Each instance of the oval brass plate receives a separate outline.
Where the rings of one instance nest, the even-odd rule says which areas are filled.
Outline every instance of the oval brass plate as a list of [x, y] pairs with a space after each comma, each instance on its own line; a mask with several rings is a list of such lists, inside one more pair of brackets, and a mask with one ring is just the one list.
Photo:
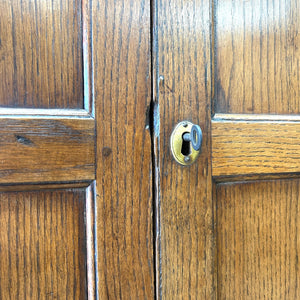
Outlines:
[[190, 133], [193, 125], [194, 124], [188, 121], [183, 121], [179, 123], [178, 123], [176, 127], [174, 129], [171, 135], [170, 142], [171, 146], [171, 150], [174, 158], [178, 163], [185, 166], [190, 165], [195, 161], [198, 156], [200, 152], [201, 151], [198, 151], [194, 150], [190, 143], [189, 155], [185, 155], [182, 153], [183, 147], [183, 134], [186, 133]]

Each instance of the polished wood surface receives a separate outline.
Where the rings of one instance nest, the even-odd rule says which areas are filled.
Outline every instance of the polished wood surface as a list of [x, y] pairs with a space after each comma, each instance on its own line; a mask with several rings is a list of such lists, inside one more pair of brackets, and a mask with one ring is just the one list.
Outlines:
[[300, 199], [300, 179], [293, 180], [279, 180], [259, 182], [253, 182], [245, 184], [221, 184], [217, 186], [217, 255], [218, 299], [300, 299], [299, 278], [299, 258], [300, 241], [299, 237], [300, 219], [299, 203]]
[[78, 190], [39, 192], [16, 192], [0, 193], [0, 267], [0, 299], [86, 299], [86, 270], [85, 266], [86, 256], [86, 239], [84, 215], [85, 211], [85, 189]]
[[273, 120], [263, 121], [248, 118], [248, 120], [233, 121], [218, 119], [212, 122], [212, 172], [213, 176], [231, 176], [255, 174], [300, 173], [300, 162], [299, 158], [300, 146], [300, 117], [291, 121], [285, 120], [280, 120], [276, 121], [276, 116]]
[[150, 1], [122, 0], [115, 1], [105, 0], [96, 0], [92, 2], [93, 22], [94, 76], [95, 102], [95, 108], [97, 123], [97, 158], [96, 185], [97, 203], [96, 215], [97, 251], [98, 295], [99, 299], [154, 299], [154, 277], [152, 203], [151, 142], [147, 112], [149, 108], [151, 91], [150, 62]]
[[266, 1], [218, 0], [213, 2], [212, 12], [213, 70], [214, 85], [212, 105], [214, 110], [212, 124], [212, 173], [215, 183], [213, 189], [214, 197], [215, 239], [215, 279], [217, 299], [296, 299], [300, 298], [298, 257], [299, 243], [298, 233], [299, 223], [299, 208], [300, 166], [299, 162], [300, 144], [300, 135], [299, 50], [300, 42], [298, 30], [300, 24], [299, 1], [295, 0], [281, 1]]
[[[296, 0], [276, 1], [177, 0], [171, 1], [102, 0], [64, 1], [0, 0], [0, 227], [0, 298], [25, 299], [60, 298], [87, 299], [254, 299], [258, 298], [299, 299], [298, 226], [299, 174], [297, 161], [299, 149], [299, 36], [299, 6]], [[169, 140], [173, 127], [184, 119], [200, 125], [203, 131], [202, 152], [196, 163], [183, 168], [172, 159]]]
[[70, 182], [64, 183], [60, 182], [52, 183], [41, 183], [37, 182], [32, 184], [25, 183], [15, 184], [6, 184], [0, 185], [0, 192], [16, 192], [37, 191], [49, 191], [65, 189], [71, 189], [78, 188], [76, 189], [86, 188], [90, 187], [91, 183], [90, 179], [89, 181]]
[[298, 31], [300, 24], [300, 9], [298, 0], [273, 1], [216, 0], [213, 12], [215, 61], [214, 65], [215, 71], [215, 89], [214, 104], [216, 112], [229, 113], [247, 113], [296, 114], [300, 113], [299, 65], [300, 57], [300, 37]]
[[5, 107], [60, 108], [83, 108], [83, 54], [82, 11], [81, 7], [82, 1], [59, 0], [47, 1], [40, 0], [34, 1], [28, 0], [24, 1], [18, 0], [0, 0], [0, 28], [1, 32], [0, 49], [0, 106]]
[[298, 30], [300, 23], [299, 4], [297, 0], [279, 1], [268, 1], [216, 0], [213, 6], [214, 91], [213, 96], [214, 117], [212, 123], [212, 174], [217, 182], [214, 186], [215, 238], [216, 242], [215, 257], [215, 280], [218, 299], [296, 299], [300, 298], [298, 258], [299, 240], [298, 236], [299, 218], [299, 187], [300, 117], [299, 70], [300, 44]]
[[[96, 204], [94, 186], [96, 164], [95, 160], [96, 148], [95, 118], [93, 105], [92, 76], [90, 1], [36, 0], [0, 0], [0, 7], [0, 227], [0, 299], [96, 299], [95, 236], [95, 208]], [[95, 18], [95, 22], [99, 24], [101, 19]]]
[[0, 117], [0, 159], [1, 163], [0, 174], [0, 184], [26, 183], [86, 181], [95, 179], [95, 169], [94, 120], [90, 118], [76, 118], [72, 117], [68, 118], [28, 116], [24, 117], [11, 116], [5, 117]]
[[[214, 295], [212, 275], [213, 258], [212, 251], [213, 244], [212, 233], [211, 171], [210, 148], [210, 93], [211, 89], [210, 56], [210, 5], [208, 1], [195, 0], [191, 1], [180, 0], [175, 1], [157, 0], [157, 42], [158, 70], [160, 81], [159, 86], [159, 92], [156, 96], [156, 109], [160, 111], [155, 117], [155, 129], [154, 133], [159, 143], [156, 148], [158, 177], [157, 186], [159, 190], [157, 197], [157, 204], [160, 208], [160, 217], [161, 239], [157, 241], [157, 249], [159, 256], [158, 283], [160, 299], [213, 299]], [[169, 142], [172, 131], [176, 124], [183, 120], [188, 120], [200, 125], [203, 131], [203, 139], [202, 152], [196, 163], [188, 167], [183, 167], [176, 163], [172, 157]]]

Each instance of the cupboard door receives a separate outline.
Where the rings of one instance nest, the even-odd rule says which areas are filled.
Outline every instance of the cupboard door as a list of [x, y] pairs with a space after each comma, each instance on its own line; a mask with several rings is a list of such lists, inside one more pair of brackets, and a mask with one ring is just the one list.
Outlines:
[[[155, 132], [157, 177], [159, 178], [156, 197], [159, 210], [157, 216], [159, 232], [157, 239], [158, 264], [157, 269], [158, 293], [162, 299], [173, 297], [181, 299], [294, 299], [299, 298], [299, 277], [298, 258], [299, 246], [298, 229], [299, 176], [300, 172], [299, 153], [300, 119], [299, 76], [300, 41], [298, 33], [300, 18], [297, 0], [271, 2], [267, 1], [213, 0], [172, 1], [156, 0], [155, 11], [154, 65], [157, 85], [155, 89], [157, 114], [153, 117], [160, 126]], [[171, 154], [169, 143], [171, 132], [178, 122], [187, 120], [200, 125], [203, 131], [202, 151], [196, 163], [190, 166], [182, 166], [176, 163]]]
[[154, 271], [153, 264], [151, 140], [148, 113], [150, 102], [150, 1], [127, 1], [53, 0], [49, 1], [37, 0], [0, 0], [0, 219], [2, 230], [0, 234], [0, 299], [113, 299], [133, 297], [150, 299], [154, 297]]

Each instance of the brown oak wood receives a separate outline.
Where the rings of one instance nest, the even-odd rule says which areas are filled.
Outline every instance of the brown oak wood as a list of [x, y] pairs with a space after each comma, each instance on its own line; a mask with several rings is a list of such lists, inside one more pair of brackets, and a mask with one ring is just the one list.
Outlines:
[[300, 299], [299, 278], [299, 258], [300, 241], [299, 237], [300, 221], [300, 211], [299, 207], [300, 193], [300, 179], [293, 180], [279, 180], [238, 184], [218, 184], [217, 189], [217, 249], [218, 299]]
[[87, 188], [91, 185], [91, 181], [80, 181], [78, 182], [68, 182], [46, 183], [41, 183], [37, 182], [33, 184], [24, 183], [22, 184], [6, 184], [0, 185], [0, 192], [16, 192], [37, 191], [49, 191], [65, 189], [83, 188]]
[[[95, 234], [95, 207], [96, 203], [94, 191], [96, 142], [93, 90], [91, 23], [90, 15], [91, 1], [87, 0], [62, 1], [2, 0], [0, 6], [0, 192], [0, 299], [96, 299]], [[94, 18], [97, 25], [102, 21], [98, 18]]]
[[120, 0], [116, 1], [104, 0], [96, 0], [92, 2], [93, 23], [94, 75], [95, 99], [95, 112], [97, 120], [97, 157], [96, 186], [97, 204], [96, 211], [97, 253], [98, 299], [154, 299], [154, 278], [152, 209], [151, 142], [147, 112], [150, 102], [151, 87], [150, 66], [150, 1]]
[[214, 79], [213, 96], [214, 117], [212, 124], [212, 174], [217, 182], [213, 185], [216, 246], [215, 251], [215, 280], [218, 299], [298, 299], [300, 295], [298, 258], [299, 242], [298, 233], [299, 221], [299, 189], [300, 117], [299, 71], [300, 43], [298, 31], [300, 22], [299, 1], [294, 0], [282, 1], [268, 1], [219, 0], [213, 1], [212, 14], [212, 43], [214, 61], [212, 66]]
[[284, 121], [252, 121], [249, 119], [246, 121], [213, 121], [212, 126], [212, 172], [213, 176], [231, 176], [255, 174], [298, 173], [300, 172], [300, 161], [299, 157], [300, 147], [300, 122]]
[[86, 251], [86, 271], [87, 275], [86, 279], [87, 287], [85, 291], [87, 294], [87, 299], [91, 300], [92, 299], [97, 299], [97, 286], [96, 265], [97, 261], [96, 256], [96, 241], [95, 230], [97, 219], [96, 221], [95, 214], [95, 182], [94, 182], [86, 188], [85, 210], [85, 214], [86, 236], [86, 245], [85, 243]]
[[77, 0], [73, 1], [59, 0], [47, 1], [39, 0], [35, 1], [7, 0], [2, 0], [0, 4], [0, 25], [1, 31], [0, 54], [0, 72], [1, 76], [0, 87], [0, 106], [5, 107], [65, 108], [83, 108], [83, 52], [82, 11], [81, 6], [83, 1]]
[[18, 107], [14, 108], [1, 107], [0, 110], [0, 117], [2, 118], [11, 116], [16, 117], [25, 117], [29, 118], [33, 116], [36, 117], [48, 117], [54, 118], [52, 117], [63, 118], [63, 117], [67, 118], [71, 117], [76, 118], [91, 118], [91, 115], [89, 111], [85, 109], [50, 109], [28, 108], [22, 108]]
[[[213, 241], [211, 195], [212, 191], [210, 149], [210, 96], [211, 92], [210, 51], [210, 2], [198, 0], [187, 1], [181, 0], [175, 1], [157, 0], [157, 34], [158, 78], [154, 81], [160, 80], [158, 87], [160, 92], [156, 95], [156, 113], [154, 123], [154, 132], [157, 142], [156, 146], [157, 166], [157, 205], [160, 209], [159, 222], [161, 239], [157, 241], [157, 249], [159, 254], [158, 285], [159, 289], [158, 296], [162, 299], [214, 299], [213, 276], [213, 257], [212, 253]], [[203, 138], [202, 153], [196, 163], [189, 167], [183, 167], [176, 163], [172, 157], [169, 145], [169, 140], [173, 129], [177, 123], [184, 120], [189, 120], [200, 125], [203, 130]]]
[[298, 31], [300, 24], [300, 16], [299, 1], [295, 0], [279, 1], [272, 1], [216, 0], [213, 9], [214, 22], [215, 76], [215, 97], [214, 104], [216, 112], [229, 113], [254, 113], [298, 114], [300, 110], [299, 68], [300, 56], [300, 37]]
[[0, 117], [0, 159], [1, 163], [0, 176], [0, 184], [56, 182], [63, 181], [67, 182], [74, 181], [92, 181], [95, 177], [95, 152], [94, 137], [95, 133], [94, 124], [94, 120], [90, 118], [58, 118], [30, 116], [26, 117]]
[[80, 190], [43, 192], [18, 192], [0, 193], [0, 224], [1, 228], [0, 235], [0, 299], [6, 299], [86, 299], [87, 284], [85, 263], [86, 259], [86, 234], [84, 217], [85, 209], [85, 189]]

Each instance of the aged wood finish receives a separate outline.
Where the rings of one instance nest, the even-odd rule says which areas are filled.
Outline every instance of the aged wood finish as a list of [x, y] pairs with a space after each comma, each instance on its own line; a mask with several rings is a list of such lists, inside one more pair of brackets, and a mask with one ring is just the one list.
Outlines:
[[[96, 299], [95, 248], [95, 197], [93, 180], [95, 179], [95, 121], [93, 108], [91, 35], [90, 0], [63, 1], [59, 0], [44, 1], [40, 0], [0, 0], [0, 7], [0, 192], [0, 299]], [[95, 22], [99, 23], [101, 19], [95, 18]]]
[[300, 36], [298, 32], [300, 24], [300, 9], [298, 0], [274, 1], [214, 0], [215, 50], [215, 112], [230, 113], [261, 113], [296, 114], [300, 112], [299, 66], [300, 60]]
[[151, 163], [151, 143], [147, 113], [150, 102], [150, 5], [150, 1], [120, 0], [115, 1], [105, 0], [96, 0], [92, 2], [93, 8], [93, 32], [95, 107], [97, 123], [97, 170], [96, 174], [97, 184], [96, 190], [97, 198], [97, 207], [96, 211], [97, 251], [98, 295], [99, 299], [154, 299], [154, 270], [153, 255]]
[[49, 191], [65, 189], [73, 189], [75, 188], [80, 189], [84, 188], [86, 189], [90, 188], [91, 184], [91, 183], [90, 179], [89, 181], [69, 182], [64, 183], [60, 182], [52, 183], [42, 183], [38, 182], [31, 184], [26, 183], [14, 184], [16, 183], [10, 184], [6, 184], [0, 185], [0, 192], [16, 192], [37, 191]]
[[300, 161], [298, 153], [300, 152], [300, 118], [296, 121], [267, 121], [227, 121], [221, 120], [212, 122], [212, 170], [213, 176], [231, 176], [251, 174], [263, 174], [286, 173], [300, 172]]
[[18, 0], [14, 1], [8, 0], [2, 0], [0, 4], [0, 25], [1, 31], [0, 54], [0, 72], [1, 76], [0, 85], [0, 105], [4, 107], [67, 108], [83, 108], [83, 93], [82, 30], [81, 9], [82, 1], [59, 0], [47, 1], [40, 0], [36, 1], [29, 0], [25, 1]]
[[212, 13], [214, 58], [213, 69], [214, 86], [213, 103], [215, 113], [212, 124], [212, 174], [217, 182], [214, 186], [214, 206], [216, 246], [215, 257], [215, 280], [218, 299], [296, 299], [300, 298], [299, 277], [299, 210], [300, 166], [299, 162], [300, 144], [300, 115], [299, 75], [300, 41], [298, 31], [300, 23], [299, 4], [298, 0], [270, 1], [214, 0]]
[[21, 183], [48, 182], [93, 180], [95, 171], [94, 120], [90, 118], [67, 118], [27, 116], [27, 117], [0, 116], [0, 159], [1, 163], [0, 176], [0, 183], [3, 184]]
[[84, 267], [86, 259], [86, 245], [84, 213], [85, 209], [85, 190], [74, 190], [70, 191], [34, 192], [16, 192], [0, 193], [0, 267], [0, 299], [86, 299], [86, 271]]
[[299, 278], [299, 258], [300, 241], [299, 237], [300, 221], [300, 211], [299, 207], [300, 195], [300, 179], [293, 180], [281, 180], [249, 183], [245, 184], [222, 184], [217, 186], [217, 239], [218, 261], [218, 299], [300, 299]]
[[[187, 1], [181, 0], [175, 1], [157, 0], [157, 32], [159, 71], [160, 81], [159, 85], [158, 104], [160, 114], [155, 116], [155, 133], [160, 144], [155, 148], [158, 157], [157, 166], [159, 179], [157, 188], [159, 189], [158, 199], [160, 207], [161, 242], [157, 242], [160, 262], [158, 271], [160, 280], [159, 298], [166, 299], [172, 298], [181, 299], [209, 299], [214, 297], [212, 274], [213, 257], [212, 252], [213, 243], [212, 238], [212, 223], [210, 139], [210, 96], [211, 92], [210, 51], [210, 1], [200, 0]], [[189, 167], [182, 167], [173, 160], [169, 145], [169, 141], [172, 130], [178, 122], [183, 120], [187, 120], [200, 125], [203, 130], [203, 138], [202, 153], [196, 163]], [[158, 126], [160, 121], [160, 131]]]

